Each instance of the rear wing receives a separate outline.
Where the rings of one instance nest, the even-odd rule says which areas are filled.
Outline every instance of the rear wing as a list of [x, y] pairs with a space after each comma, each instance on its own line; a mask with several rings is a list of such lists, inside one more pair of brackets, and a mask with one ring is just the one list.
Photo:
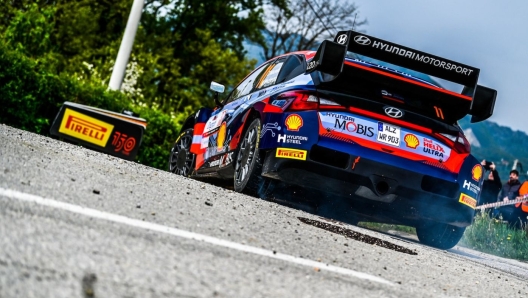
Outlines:
[[[337, 78], [342, 73], [347, 51], [352, 52], [386, 62], [465, 86], [463, 92], [456, 97], [471, 101], [471, 104], [464, 104], [465, 110], [458, 115], [473, 115], [471, 122], [483, 121], [492, 115], [497, 93], [495, 90], [477, 85], [480, 69], [427, 53], [393, 43], [361, 33], [353, 31], [339, 31], [333, 41], [323, 41], [313, 59], [308, 62], [307, 73], [318, 71], [327, 75], [323, 82], [328, 82]], [[452, 101], [452, 106], [457, 101]]]

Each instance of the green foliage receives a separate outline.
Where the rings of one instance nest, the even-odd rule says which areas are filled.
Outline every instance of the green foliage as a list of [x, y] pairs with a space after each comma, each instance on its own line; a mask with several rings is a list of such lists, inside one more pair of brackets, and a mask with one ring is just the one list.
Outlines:
[[168, 168], [168, 161], [171, 148], [178, 135], [182, 124], [185, 119], [181, 116], [175, 119], [159, 111], [148, 108], [134, 107], [133, 111], [147, 120], [147, 128], [145, 132], [137, 159], [138, 162], [144, 164], [160, 169], [165, 170]]
[[463, 119], [459, 122], [462, 128], [466, 129], [470, 128], [480, 143], [480, 147], [472, 145], [472, 154], [480, 160], [485, 159], [489, 161], [493, 161], [496, 165], [503, 183], [509, 178], [509, 172], [512, 168], [515, 159], [517, 159], [524, 167], [521, 172], [520, 166], [516, 168], [521, 174], [521, 180], [528, 179], [526, 172], [528, 169], [528, 135], [521, 131], [513, 131], [511, 128], [502, 126], [490, 121], [485, 121], [474, 124], [470, 124], [469, 117]]
[[488, 213], [478, 213], [475, 218], [474, 223], [469, 227], [466, 230], [460, 244], [476, 250], [499, 256], [521, 260], [528, 260], [528, 226], [523, 230], [510, 228], [508, 225], [496, 219], [491, 218]]
[[106, 90], [133, 0], [36, 0], [1, 1], [0, 10], [0, 81], [4, 83], [0, 87], [0, 122], [40, 134], [47, 134], [62, 102], [69, 101], [118, 112], [126, 108], [134, 111], [147, 120], [148, 125], [138, 157], [139, 162], [166, 170], [168, 154], [183, 119], [199, 107], [213, 105], [212, 95], [208, 88], [212, 79], [231, 88], [254, 67], [255, 62], [246, 60], [242, 42], [247, 39], [254, 41], [261, 39], [261, 32], [264, 27], [262, 8], [264, 4], [271, 4], [286, 8], [286, 0], [254, 0], [206, 1], [174, 0], [146, 1], [127, 72], [130, 82], [125, 82], [123, 90], [126, 94]]
[[41, 56], [51, 51], [52, 49], [52, 44], [51, 37], [54, 26], [54, 22], [53, 17], [56, 9], [52, 6], [40, 9], [37, 4], [33, 3], [26, 12], [17, 11], [11, 23], [5, 33], [5, 38], [6, 42], [19, 51], [30, 56]]
[[[181, 73], [183, 65], [175, 62], [174, 67], [170, 67], [164, 72], [159, 72], [162, 67], [156, 63], [144, 63], [144, 74], [140, 79], [142, 87], [150, 83], [158, 88], [143, 88], [143, 98], [138, 101], [152, 107], [157, 107], [165, 113], [177, 114], [182, 112], [189, 113], [188, 107], [192, 107], [191, 112], [202, 106], [214, 106], [212, 94], [209, 90], [210, 81], [217, 81], [228, 86], [233, 86], [255, 67], [255, 61], [241, 60], [233, 50], [227, 49], [222, 49], [221, 45], [213, 39], [210, 31], [196, 29], [196, 39], [187, 42], [184, 48], [196, 61], [192, 68], [184, 75]], [[170, 61], [159, 57], [154, 61]], [[168, 84], [163, 83], [164, 79]]]
[[[262, 4], [269, 3], [285, 6], [285, 0], [266, 1], [262, 0], [200, 1], [176, 0], [172, 1], [147, 1], [136, 36], [132, 57], [141, 71], [133, 89], [139, 91], [129, 95], [135, 103], [164, 111], [171, 114], [184, 113], [212, 103], [208, 85], [213, 80], [232, 87], [253, 68], [255, 63], [244, 58], [243, 40], [262, 40], [261, 31], [264, 27]], [[22, 0], [18, 2], [9, 2], [0, 8], [0, 12], [5, 19], [0, 21], [3, 36], [10, 46], [44, 63], [53, 73], [75, 75], [107, 86], [132, 4], [133, 0], [106, 0], [48, 1], [42, 0], [35, 2]], [[85, 65], [94, 68], [88, 73]]]
[[0, 80], [6, 84], [0, 84], [0, 100], [2, 107], [0, 111], [0, 122], [19, 128], [41, 134], [47, 134], [54, 118], [63, 102], [70, 101], [115, 111], [127, 106], [127, 100], [120, 92], [107, 92], [103, 87], [83, 83], [64, 75], [56, 75], [51, 73], [34, 59], [29, 58], [17, 51], [10, 50], [5, 44], [0, 42]]
[[131, 109], [147, 120], [148, 124], [138, 156], [138, 162], [161, 169], [167, 169], [168, 154], [183, 121], [183, 114], [174, 119], [162, 112], [145, 107], [140, 107], [132, 105], [130, 100], [121, 92], [109, 91], [102, 85], [79, 80], [63, 75], [56, 75], [51, 73], [34, 60], [27, 57], [19, 52], [8, 49], [4, 43], [0, 42], [0, 81], [7, 83], [0, 85], [0, 122], [11, 126], [41, 134], [48, 135], [50, 127], [61, 106], [65, 101], [69, 101], [118, 112], [125, 108]]

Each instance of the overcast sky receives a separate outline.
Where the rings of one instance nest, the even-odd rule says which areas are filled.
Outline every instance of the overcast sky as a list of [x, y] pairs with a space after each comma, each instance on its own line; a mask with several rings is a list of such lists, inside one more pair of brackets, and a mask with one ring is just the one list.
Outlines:
[[488, 120], [528, 133], [528, 95], [525, 91], [528, 85], [528, 1], [524, 0], [493, 1], [489, 0], [453, 0], [431, 1], [409, 0], [352, 0], [359, 8], [358, 20], [367, 18], [368, 24], [361, 28], [369, 35], [390, 41], [475, 67], [480, 69], [479, 84], [498, 90], [498, 95], [493, 116]]

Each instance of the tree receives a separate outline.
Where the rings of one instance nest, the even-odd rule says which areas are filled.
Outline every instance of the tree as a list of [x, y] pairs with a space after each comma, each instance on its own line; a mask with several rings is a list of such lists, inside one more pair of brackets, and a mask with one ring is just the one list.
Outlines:
[[[214, 0], [208, 1], [186, 0], [147, 0], [135, 41], [130, 64], [136, 85], [129, 88], [132, 100], [141, 105], [160, 109], [168, 113], [181, 113], [212, 102], [208, 89], [210, 81], [215, 80], [231, 87], [254, 67], [254, 63], [246, 59], [243, 41], [248, 40], [255, 41], [262, 40], [263, 20], [263, 4], [269, 4], [285, 9], [285, 0], [234, 0], [226, 1]], [[47, 59], [46, 67], [56, 73], [67, 73], [77, 78], [107, 85], [133, 0], [49, 0], [31, 1], [27, 0], [1, 1], [4, 5], [0, 7], [0, 28], [2, 36], [33, 57], [50, 55], [56, 59]]]
[[263, 47], [265, 60], [287, 52], [302, 50], [313, 50], [322, 40], [332, 38], [338, 31], [356, 29], [368, 23], [367, 20], [358, 18], [358, 9], [356, 5], [350, 1], [334, 0], [290, 0], [287, 9], [271, 5], [266, 6], [266, 19], [265, 40], [257, 43]]

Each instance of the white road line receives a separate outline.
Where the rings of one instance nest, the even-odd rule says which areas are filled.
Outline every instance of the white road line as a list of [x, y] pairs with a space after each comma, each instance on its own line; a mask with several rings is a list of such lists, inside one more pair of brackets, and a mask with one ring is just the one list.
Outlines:
[[241, 244], [209, 236], [139, 220], [80, 206], [62, 202], [8, 189], [0, 188], [0, 196], [41, 205], [91, 217], [153, 231], [193, 240], [202, 241], [209, 244], [223, 247], [254, 254], [314, 268], [331, 272], [352, 276], [357, 278], [394, 286], [392, 282], [386, 280], [372, 275], [307, 259], [300, 258], [285, 254], [278, 253], [268, 250]]

